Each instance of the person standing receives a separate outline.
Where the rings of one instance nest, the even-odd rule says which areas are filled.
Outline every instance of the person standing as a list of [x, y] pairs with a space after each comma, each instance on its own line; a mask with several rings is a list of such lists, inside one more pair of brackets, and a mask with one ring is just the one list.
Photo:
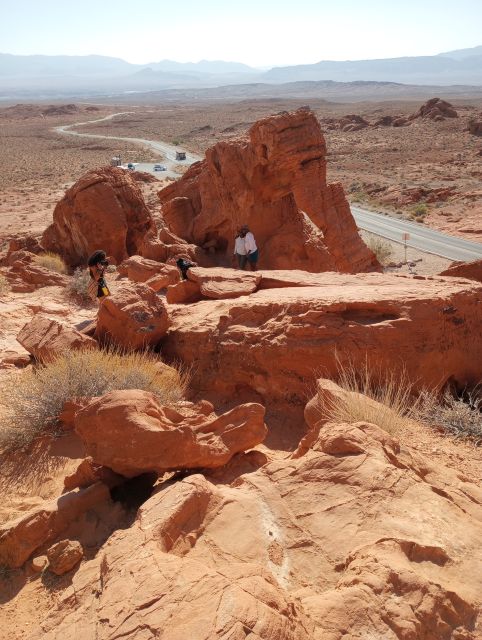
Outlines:
[[106, 283], [104, 275], [108, 264], [106, 253], [101, 250], [97, 250], [89, 257], [88, 262], [90, 281], [88, 285], [88, 294], [93, 301], [97, 300], [100, 305], [104, 298], [110, 295], [110, 292]]
[[244, 239], [247, 258], [247, 261], [251, 270], [252, 271], [256, 271], [259, 254], [258, 248], [253, 234], [249, 229], [248, 225], [243, 225], [241, 229], [241, 234], [244, 235]]
[[237, 259], [238, 266], [241, 270], [245, 270], [247, 259], [247, 253], [245, 245], [245, 238], [241, 234], [241, 228], [237, 228], [237, 234], [235, 238], [234, 249], [233, 261]]

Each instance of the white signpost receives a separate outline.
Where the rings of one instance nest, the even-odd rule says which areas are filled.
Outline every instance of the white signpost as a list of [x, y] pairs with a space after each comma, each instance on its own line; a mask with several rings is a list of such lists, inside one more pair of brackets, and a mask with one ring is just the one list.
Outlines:
[[411, 239], [410, 238], [410, 234], [406, 232], [402, 234], [402, 240], [404, 241], [405, 259], [405, 263], [407, 263], [407, 240]]

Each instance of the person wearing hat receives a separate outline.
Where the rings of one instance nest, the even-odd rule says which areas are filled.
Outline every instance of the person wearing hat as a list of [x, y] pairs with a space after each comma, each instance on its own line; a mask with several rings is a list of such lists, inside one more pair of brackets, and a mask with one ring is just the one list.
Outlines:
[[247, 259], [251, 271], [257, 271], [257, 263], [259, 254], [255, 239], [253, 233], [249, 229], [248, 225], [243, 225], [241, 228], [241, 235], [244, 239]]

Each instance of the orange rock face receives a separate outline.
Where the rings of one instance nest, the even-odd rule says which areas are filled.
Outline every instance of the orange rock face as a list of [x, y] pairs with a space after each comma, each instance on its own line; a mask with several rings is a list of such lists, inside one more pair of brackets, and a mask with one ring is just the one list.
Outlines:
[[280, 459], [238, 476], [230, 485], [197, 475], [161, 486], [139, 510], [136, 521], [129, 529], [117, 532], [103, 550], [77, 570], [70, 589], [40, 626], [43, 640], [60, 640], [75, 633], [80, 638], [96, 637], [102, 640], [152, 638], [203, 640], [255, 638], [265, 640], [341, 640], [349, 638], [451, 639], [477, 640], [477, 610], [480, 605], [480, 532], [481, 496], [476, 486], [462, 480], [455, 472], [430, 464], [418, 455], [400, 447], [398, 441], [373, 425], [326, 424], [303, 456]]
[[88, 172], [69, 189], [54, 210], [53, 222], [43, 234], [41, 244], [45, 249], [59, 253], [70, 266], [85, 265], [90, 254], [101, 248], [118, 263], [134, 254], [140, 254], [146, 235], [155, 231], [155, 226], [138, 186], [127, 171], [113, 167], [105, 167]]
[[236, 228], [243, 223], [248, 224], [253, 232], [260, 250], [259, 267], [274, 269], [298, 268], [313, 272], [330, 270], [353, 273], [380, 269], [375, 257], [361, 240], [341, 185], [326, 183], [326, 147], [318, 121], [310, 110], [302, 109], [293, 113], [286, 113], [260, 120], [250, 129], [249, 137], [219, 143], [207, 151], [205, 160], [192, 166], [180, 180], [162, 190], [159, 195], [164, 219], [171, 230], [189, 242], [210, 248], [221, 261], [232, 256]]
[[75, 565], [79, 563], [83, 556], [83, 550], [81, 545], [78, 541], [62, 540], [48, 549], [47, 553], [47, 557], [49, 561], [49, 570], [56, 575], [62, 575], [75, 567]]
[[119, 347], [129, 349], [142, 349], [152, 345], [156, 345], [167, 332], [170, 322], [166, 308], [162, 300], [146, 283], [120, 282], [113, 291], [112, 295], [104, 299], [99, 307], [95, 337], [101, 342], [114, 344]]
[[76, 415], [74, 428], [85, 444], [87, 452], [95, 463], [101, 464], [126, 477], [132, 477], [145, 472], [161, 473], [168, 470], [220, 467], [227, 463], [234, 454], [249, 449], [262, 442], [266, 434], [264, 422], [264, 408], [257, 404], [241, 405], [218, 417], [207, 417], [202, 414], [188, 417], [171, 408], [161, 406], [153, 394], [137, 390], [127, 391], [115, 391], [93, 401]]
[[353, 276], [330, 273], [305, 275], [301, 282], [310, 276], [314, 286], [292, 286], [296, 272], [288, 272], [284, 289], [281, 274], [276, 272], [276, 289], [262, 289], [250, 295], [231, 300], [204, 301], [172, 309], [173, 328], [162, 343], [162, 352], [169, 357], [195, 363], [199, 372], [192, 380], [206, 398], [239, 396], [240, 390], [251, 390], [243, 399], [261, 398], [262, 403], [286, 403], [287, 398], [302, 398], [321, 371], [326, 377], [337, 376], [337, 358], [361, 366], [367, 359], [374, 366], [386, 370], [405, 368], [410, 380], [436, 387], [451, 378], [462, 386], [470, 382], [477, 383], [482, 377], [482, 343], [478, 338], [482, 324], [481, 285], [451, 278], [434, 277], [425, 279], [390, 275], [372, 274]]
[[132, 256], [119, 265], [117, 269], [120, 274], [135, 282], [146, 282], [153, 290], [157, 291], [175, 283], [179, 282], [180, 278], [179, 270], [174, 266], [162, 263], [139, 256]]
[[459, 277], [482, 282], [482, 260], [477, 260], [469, 263], [461, 262], [454, 262], [445, 270], [438, 275], [444, 276]]
[[31, 354], [38, 360], [42, 361], [46, 361], [50, 360], [57, 355], [70, 350], [77, 350], [93, 348], [99, 347], [94, 339], [83, 334], [73, 328], [68, 327], [57, 321], [41, 315], [36, 315], [32, 320], [23, 327], [17, 338], [18, 342]]

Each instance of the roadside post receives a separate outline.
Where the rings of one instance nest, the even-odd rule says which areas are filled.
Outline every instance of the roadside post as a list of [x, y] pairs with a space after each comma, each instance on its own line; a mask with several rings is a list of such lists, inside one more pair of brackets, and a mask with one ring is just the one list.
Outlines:
[[410, 238], [410, 234], [405, 232], [405, 233], [402, 234], [402, 238], [404, 242], [404, 248], [405, 258], [404, 262], [407, 263], [407, 240], [411, 239]]

